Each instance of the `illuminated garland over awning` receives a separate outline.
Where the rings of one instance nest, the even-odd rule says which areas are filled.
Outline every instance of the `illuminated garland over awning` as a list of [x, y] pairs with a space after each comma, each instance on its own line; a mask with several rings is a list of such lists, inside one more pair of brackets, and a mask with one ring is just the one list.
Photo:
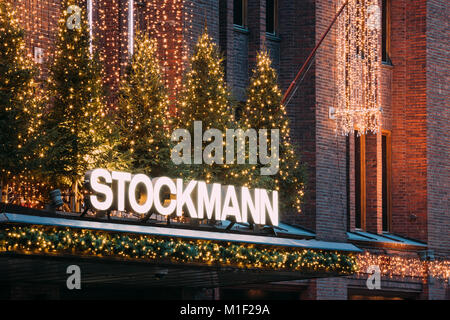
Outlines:
[[359, 268], [359, 272], [363, 277], [367, 276], [366, 270], [371, 266], [379, 266], [382, 277], [395, 278], [399, 277], [402, 278], [412, 277], [410, 278], [423, 278], [429, 275], [437, 279], [440, 279], [446, 282], [449, 282], [450, 276], [450, 260], [423, 261], [418, 258], [400, 256], [377, 254], [366, 252], [363, 254], [357, 254], [357, 259]]
[[238, 243], [220, 242], [209, 240], [193, 240], [109, 232], [80, 229], [61, 228], [40, 226], [11, 226], [0, 229], [0, 252], [46, 255], [56, 255], [93, 256], [105, 258], [118, 258], [137, 261], [150, 261], [158, 260], [175, 263], [201, 263], [207, 265], [228, 266], [267, 270], [278, 270], [304, 272], [320, 272], [346, 275], [355, 273], [357, 269], [355, 257], [352, 253], [342, 253], [335, 251], [300, 249], [285, 247], [260, 246], [247, 243]]
[[[380, 95], [378, 89], [380, 84], [379, 79], [380, 51], [379, 36], [381, 27], [380, 12], [377, 0], [349, 0], [348, 4], [339, 17], [337, 28], [337, 106], [336, 111], [337, 131], [345, 135], [351, 134], [354, 130], [358, 130], [359, 134], [374, 133], [378, 132], [381, 124]], [[338, 6], [339, 8], [346, 0], [340, 0]]]

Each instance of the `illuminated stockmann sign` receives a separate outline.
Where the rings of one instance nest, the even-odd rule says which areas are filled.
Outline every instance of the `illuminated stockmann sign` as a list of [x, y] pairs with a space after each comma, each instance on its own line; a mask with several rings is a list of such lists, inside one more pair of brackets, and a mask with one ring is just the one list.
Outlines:
[[140, 214], [146, 214], [151, 211], [166, 216], [176, 213], [179, 218], [183, 213], [189, 217], [200, 219], [230, 220], [234, 218], [236, 222], [251, 222], [257, 224], [278, 226], [279, 221], [278, 198], [278, 192], [258, 188], [254, 189], [229, 185], [222, 185], [217, 183], [207, 184], [202, 181], [193, 180], [186, 183], [181, 179], [172, 179], [168, 177], [151, 178], [144, 174], [133, 174], [125, 172], [111, 171], [104, 169], [95, 169], [86, 173], [86, 182], [91, 190], [90, 201], [93, 208], [100, 211], [115, 210], [122, 211], [129, 209]]

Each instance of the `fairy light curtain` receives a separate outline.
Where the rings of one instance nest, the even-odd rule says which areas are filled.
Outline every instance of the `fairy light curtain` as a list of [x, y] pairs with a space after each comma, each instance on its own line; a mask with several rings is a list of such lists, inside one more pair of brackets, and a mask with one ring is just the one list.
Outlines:
[[[348, 4], [338, 19], [337, 50], [337, 98], [336, 117], [337, 131], [346, 136], [357, 129], [359, 134], [374, 133], [378, 133], [381, 123], [380, 95], [378, 91], [379, 83], [380, 45], [379, 38], [381, 30], [381, 15], [377, 0], [348, 0]], [[346, 0], [339, 0], [338, 9]]]

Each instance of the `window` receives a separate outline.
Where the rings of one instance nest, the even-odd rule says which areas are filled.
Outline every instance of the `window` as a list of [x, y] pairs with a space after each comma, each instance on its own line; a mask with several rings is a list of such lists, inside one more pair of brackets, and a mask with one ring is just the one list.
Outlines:
[[233, 22], [234, 24], [242, 27], [246, 27], [247, 25], [247, 0], [234, 0], [233, 12], [234, 14]]
[[366, 194], [365, 181], [365, 136], [363, 135], [359, 136], [356, 130], [354, 134], [355, 146], [355, 156], [354, 154], [355, 160], [355, 228], [362, 229], [366, 228], [365, 227], [366, 199], [365, 194]]
[[276, 34], [277, 30], [277, 26], [278, 20], [277, 16], [278, 14], [278, 5], [277, 0], [266, 0], [266, 32], [272, 34]]
[[390, 42], [391, 24], [390, 20], [391, 12], [390, 8], [391, 2], [391, 0], [382, 0], [382, 61], [385, 62], [390, 63]]
[[382, 136], [382, 225], [383, 231], [389, 231], [390, 227], [391, 213], [391, 136], [389, 131], [383, 131]]

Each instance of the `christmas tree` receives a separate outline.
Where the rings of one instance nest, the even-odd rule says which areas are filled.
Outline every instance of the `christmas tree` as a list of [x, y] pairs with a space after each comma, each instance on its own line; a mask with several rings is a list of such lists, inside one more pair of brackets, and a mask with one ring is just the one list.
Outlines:
[[[52, 186], [62, 188], [71, 187], [76, 197], [78, 188], [82, 181], [85, 172], [96, 167], [105, 166], [108, 158], [115, 158], [114, 153], [113, 129], [107, 116], [103, 96], [101, 69], [97, 56], [90, 53], [90, 39], [85, 10], [80, 8], [75, 10], [69, 10], [63, 9], [59, 24], [59, 30], [56, 42], [56, 47], [48, 81], [48, 101], [49, 107], [42, 128], [43, 134], [42, 171], [45, 176], [49, 177]], [[64, 1], [63, 8], [68, 8], [74, 4], [74, 0]], [[77, 10], [81, 10], [79, 19], [72, 19]]]
[[[240, 121], [240, 126], [244, 129], [253, 128], [257, 130], [262, 129], [268, 129], [268, 146], [271, 146], [271, 135], [269, 134], [271, 129], [279, 129], [279, 170], [273, 175], [261, 175], [260, 169], [265, 166], [260, 163], [257, 165], [244, 176], [249, 180], [246, 184], [252, 187], [257, 187], [283, 191], [280, 195], [280, 209], [287, 209], [294, 208], [301, 212], [301, 201], [304, 192], [305, 174], [305, 169], [296, 156], [294, 147], [291, 143], [290, 135], [289, 122], [285, 107], [281, 103], [282, 95], [277, 83], [277, 77], [276, 72], [271, 66], [271, 60], [267, 51], [262, 51], [257, 54], [257, 64], [253, 72], [247, 92], [247, 101], [244, 107]], [[258, 160], [260, 154], [258, 150]]]
[[119, 97], [119, 107], [117, 111], [117, 119], [121, 140], [119, 147], [120, 153], [130, 155], [130, 168], [133, 173], [144, 173], [154, 177], [171, 174], [170, 145], [170, 140], [168, 110], [168, 97], [164, 87], [159, 62], [157, 58], [157, 45], [155, 40], [150, 40], [147, 34], [138, 33], [136, 38], [134, 54], [126, 76], [121, 85]]
[[[176, 127], [187, 129], [190, 133], [191, 137], [194, 137], [194, 121], [201, 121], [202, 129], [203, 132], [213, 128], [225, 133], [226, 129], [232, 127], [234, 120], [232, 108], [230, 106], [230, 94], [226, 86], [224, 79], [224, 73], [222, 65], [223, 59], [220, 54], [217, 47], [208, 34], [206, 28], [196, 44], [193, 54], [190, 60], [189, 70], [185, 76], [183, 86], [184, 90], [180, 100], [178, 121]], [[213, 182], [221, 182], [225, 181], [228, 174], [230, 166], [225, 163], [225, 157], [212, 151], [209, 155], [216, 160], [209, 164], [205, 163], [201, 164], [195, 163], [188, 165], [182, 166], [180, 171], [192, 179], [204, 180], [208, 183]], [[205, 150], [202, 147], [202, 157]], [[215, 141], [213, 137], [210, 142]]]
[[38, 103], [35, 93], [36, 87], [33, 79], [36, 70], [25, 49], [24, 34], [19, 25], [19, 21], [15, 18], [13, 10], [9, 4], [1, 1], [0, 6], [0, 121], [0, 183], [2, 187], [2, 201], [5, 201], [5, 186], [12, 181], [17, 174], [28, 172], [33, 158], [35, 136], [33, 124], [39, 122]]

